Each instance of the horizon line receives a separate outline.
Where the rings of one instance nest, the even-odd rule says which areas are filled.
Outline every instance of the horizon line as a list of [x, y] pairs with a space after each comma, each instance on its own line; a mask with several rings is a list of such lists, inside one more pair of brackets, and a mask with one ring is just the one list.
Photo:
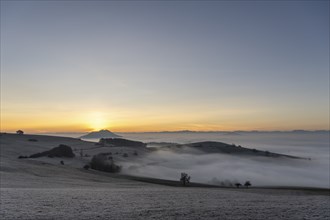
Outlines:
[[[241, 132], [242, 133], [246, 132], [247, 133], [251, 132], [270, 133], [281, 132], [285, 133], [294, 132], [330, 132], [330, 129], [325, 129], [307, 130], [303, 129], [283, 130], [233, 130], [229, 131], [219, 130], [205, 130], [207, 131], [199, 130], [187, 130], [161, 131], [112, 131], [108, 129], [100, 129], [102, 130], [84, 131], [78, 131], [74, 132], [64, 131], [49, 132], [45, 131], [39, 132], [28, 132], [26, 133], [33, 134], [77, 134], [86, 133], [97, 132], [103, 130], [107, 130], [113, 133], [237, 133]], [[0, 131], [0, 133], [15, 133], [15, 131], [10, 132], [4, 131]]]

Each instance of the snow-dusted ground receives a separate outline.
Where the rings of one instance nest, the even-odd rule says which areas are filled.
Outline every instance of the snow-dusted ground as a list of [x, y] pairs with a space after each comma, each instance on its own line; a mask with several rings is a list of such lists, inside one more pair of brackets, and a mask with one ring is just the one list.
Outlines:
[[250, 190], [233, 190], [198, 188], [183, 188], [143, 185], [145, 186], [100, 187], [97, 183], [92, 187], [37, 188], [1, 188], [1, 219], [263, 219], [329, 219], [329, 197], [325, 196], [297, 194], [293, 192]]
[[[116, 174], [105, 174], [98, 171], [81, 169], [90, 158], [61, 159], [57, 158], [16, 159], [20, 155], [28, 155], [50, 149], [64, 143], [78, 150], [74, 153], [79, 154], [79, 149], [84, 149], [84, 153], [93, 154], [103, 151], [92, 143], [84, 142], [77, 139], [42, 136], [14, 135], [5, 135], [0, 136], [1, 143], [0, 180], [1, 187], [0, 202], [0, 219], [141, 219], [280, 219], [330, 219], [330, 202], [329, 191], [319, 190], [284, 189], [263, 189], [259, 188], [243, 189], [223, 188], [173, 187], [141, 182], [118, 177]], [[28, 142], [28, 138], [36, 138], [39, 142]], [[123, 148], [114, 150], [123, 152], [131, 150]], [[117, 157], [124, 162], [133, 156], [127, 158]], [[60, 165], [59, 160], [64, 160], [65, 165]], [[142, 156], [144, 152], [139, 152]]]

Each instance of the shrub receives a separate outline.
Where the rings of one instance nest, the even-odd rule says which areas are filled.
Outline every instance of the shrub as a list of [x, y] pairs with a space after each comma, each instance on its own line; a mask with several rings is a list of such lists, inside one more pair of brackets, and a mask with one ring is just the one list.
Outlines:
[[93, 156], [92, 160], [91, 161], [91, 168], [93, 169], [102, 171], [107, 172], [115, 173], [120, 172], [121, 167], [115, 164], [112, 159], [110, 160], [108, 159], [106, 155], [100, 154]]
[[88, 170], [90, 167], [87, 163], [83, 168], [86, 170]]
[[125, 153], [124, 152], [123, 157], [128, 157], [128, 155], [129, 154]]

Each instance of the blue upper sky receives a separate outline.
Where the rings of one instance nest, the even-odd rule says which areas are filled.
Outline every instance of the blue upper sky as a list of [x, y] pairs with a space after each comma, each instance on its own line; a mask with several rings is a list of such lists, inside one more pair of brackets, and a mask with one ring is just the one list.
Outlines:
[[[80, 126], [86, 126], [83, 121], [88, 117], [91, 122], [95, 116], [102, 126], [116, 130], [177, 130], [181, 129], [204, 130], [259, 129], [329, 129], [329, 1], [152, 1], [1, 1], [1, 106], [3, 126], [6, 130], [15, 129], [9, 125], [25, 123], [30, 130], [71, 130]], [[50, 121], [45, 124], [44, 119], [54, 114], [72, 119]], [[74, 120], [71, 115], [78, 115]]]

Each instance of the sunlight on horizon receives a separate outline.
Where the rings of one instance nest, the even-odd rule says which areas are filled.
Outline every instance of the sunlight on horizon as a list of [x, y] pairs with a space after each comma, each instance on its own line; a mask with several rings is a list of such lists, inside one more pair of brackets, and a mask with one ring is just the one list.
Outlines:
[[157, 1], [153, 2], [73, 1], [1, 1], [1, 121], [1, 131], [12, 132], [21, 129], [31, 132], [86, 131], [105, 129], [123, 132], [140, 131], [209, 130], [316, 130], [329, 129], [329, 2], [265, 2], [253, 1], [248, 3], [215, 1], [209, 2], [175, 2]]
[[105, 128], [108, 127], [108, 126], [104, 113], [95, 111], [96, 112], [91, 112], [88, 117], [88, 123], [93, 130], [100, 130]]

